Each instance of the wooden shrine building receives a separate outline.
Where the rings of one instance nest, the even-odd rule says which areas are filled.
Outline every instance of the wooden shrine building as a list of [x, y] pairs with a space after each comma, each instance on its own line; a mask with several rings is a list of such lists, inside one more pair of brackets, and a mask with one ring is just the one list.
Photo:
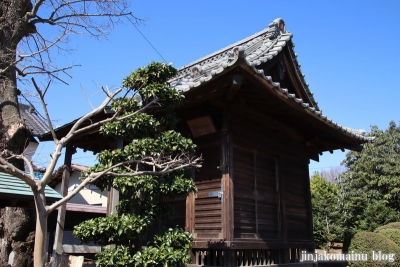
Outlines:
[[[312, 267], [312, 263], [300, 262], [301, 251], [314, 249], [308, 166], [310, 159], [318, 161], [320, 153], [340, 149], [357, 149], [368, 140], [362, 132], [343, 127], [323, 115], [305, 81], [293, 49], [292, 34], [286, 31], [284, 20], [276, 19], [264, 30], [179, 69], [177, 76], [170, 80], [171, 85], [185, 94], [185, 105], [177, 112], [180, 118], [179, 131], [184, 135], [193, 139], [204, 159], [203, 166], [194, 177], [199, 192], [176, 204], [180, 215], [174, 223], [185, 227], [194, 237], [192, 252], [193, 266], [260, 266], [276, 264], [293, 264]], [[97, 142], [95, 136], [78, 137], [75, 146], [89, 149]]]
[[267, 29], [181, 68], [171, 84], [185, 94], [185, 104], [179, 115], [182, 120], [180, 130], [193, 138], [204, 158], [204, 162], [195, 179], [199, 192], [186, 200], [186, 230], [194, 233], [193, 256], [194, 264], [212, 266], [252, 266], [282, 263], [298, 262], [301, 250], [314, 249], [308, 166], [310, 159], [318, 161], [319, 154], [337, 149], [356, 149], [367, 140], [361, 131], [351, 130], [329, 120], [320, 110], [302, 74], [293, 49], [292, 34], [285, 30], [285, 22], [277, 18]]

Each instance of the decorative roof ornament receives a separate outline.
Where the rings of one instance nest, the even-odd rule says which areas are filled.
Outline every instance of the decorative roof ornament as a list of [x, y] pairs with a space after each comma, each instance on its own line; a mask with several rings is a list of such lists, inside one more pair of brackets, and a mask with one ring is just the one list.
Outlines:
[[281, 34], [286, 33], [286, 29], [284, 20], [280, 18], [278, 18], [273, 21], [273, 22], [269, 24], [269, 28], [273, 30], [274, 31], [274, 35], [271, 36], [270, 39], [274, 39], [280, 35]]
[[[186, 92], [209, 81], [234, 65], [239, 61], [243, 62], [254, 69], [254, 73], [260, 75], [275, 88], [300, 105], [322, 119], [349, 134], [360, 139], [367, 140], [360, 131], [351, 131], [346, 128], [339, 125], [326, 117], [318, 106], [318, 104], [309, 88], [309, 84], [304, 79], [305, 75], [300, 68], [301, 64], [297, 60], [297, 55], [293, 49], [294, 45], [292, 41], [293, 34], [286, 31], [285, 23], [283, 19], [277, 18], [265, 29], [253, 35], [235, 43], [213, 53], [178, 69], [177, 75], [168, 82], [179, 91]], [[272, 60], [283, 50], [287, 44], [289, 57], [292, 61], [298, 78], [306, 94], [304, 99], [298, 98], [293, 94], [289, 94], [287, 88], [281, 88], [280, 84], [272, 80], [272, 77], [265, 75], [263, 70], [256, 67]], [[283, 66], [278, 66], [281, 79], [284, 77], [287, 71]]]
[[[199, 86], [202, 82], [210, 80], [213, 76], [220, 73], [237, 62], [236, 61], [240, 58], [245, 58], [253, 66], [263, 63], [271, 59], [281, 51], [286, 42], [290, 40], [291, 34], [286, 33], [285, 22], [279, 18], [270, 23], [268, 28], [262, 31], [222, 49], [203, 58], [189, 64], [179, 69], [177, 75], [169, 81], [171, 85], [182, 91], [190, 90], [191, 88]], [[283, 35], [287, 35], [287, 36], [282, 39]], [[280, 42], [277, 41], [281, 38]]]

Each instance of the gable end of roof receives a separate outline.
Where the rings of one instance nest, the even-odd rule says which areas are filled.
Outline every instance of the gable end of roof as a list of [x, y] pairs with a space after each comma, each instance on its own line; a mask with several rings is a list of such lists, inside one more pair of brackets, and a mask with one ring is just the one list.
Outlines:
[[[305, 80], [305, 74], [300, 70], [301, 65], [297, 60], [297, 55], [294, 51], [294, 44], [292, 41], [293, 34], [286, 31], [285, 24], [281, 18], [277, 18], [267, 28], [255, 34], [184, 66], [178, 69], [178, 74], [169, 80], [170, 84], [178, 90], [184, 92], [188, 91], [205, 83], [211, 80], [216, 76], [235, 64], [241, 59], [249, 66], [253, 68], [254, 72], [262, 77], [278, 90], [307, 110], [332, 126], [361, 141], [370, 141], [371, 139], [364, 136], [364, 132], [344, 127], [333, 121], [322, 114], [322, 110], [318, 107], [318, 103], [313, 96], [313, 92], [309, 89], [309, 85]], [[263, 70], [255, 68], [271, 60], [281, 52], [286, 45], [288, 49], [290, 58], [296, 71], [297, 77], [301, 84], [308, 99], [302, 99], [291, 93], [285, 88], [281, 88], [279, 83], [274, 82], [270, 76], [266, 76]]]
[[304, 76], [300, 69], [300, 65], [297, 61], [296, 54], [293, 49], [294, 45], [291, 40], [294, 34], [286, 31], [283, 19], [277, 18], [265, 29], [253, 35], [228, 46], [209, 55], [184, 66], [178, 69], [178, 74], [173, 78], [169, 80], [170, 84], [178, 90], [185, 92], [202, 84], [213, 79], [214, 76], [220, 74], [226, 69], [234, 65], [239, 59], [243, 59], [250, 66], [258, 66], [271, 60], [281, 52], [285, 46], [288, 46], [289, 52], [294, 66], [295, 66], [299, 81], [301, 82], [304, 89], [312, 106], [319, 110], [317, 103], [314, 98], [312, 93], [308, 87], [308, 83], [305, 81]]

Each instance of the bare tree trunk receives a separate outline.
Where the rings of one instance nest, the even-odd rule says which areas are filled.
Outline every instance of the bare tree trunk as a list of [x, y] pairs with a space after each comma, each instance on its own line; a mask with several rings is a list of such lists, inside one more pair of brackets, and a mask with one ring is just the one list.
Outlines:
[[[15, 71], [12, 67], [11, 70], [6, 71], [3, 75], [0, 75], [0, 119], [1, 149], [8, 149], [13, 152], [17, 152], [21, 149], [20, 138], [12, 138], [17, 137], [16, 132], [17, 134], [24, 124], [21, 118], [19, 113], [18, 102], [17, 96], [19, 91], [18, 91], [16, 83], [16, 76]], [[8, 65], [5, 61], [11, 61], [10, 51], [9, 53], [5, 48], [1, 47], [0, 52], [0, 59], [2, 64], [0, 64], [0, 68], [4, 68], [4, 65]], [[4, 46], [3, 40], [0, 33], [1, 46]], [[15, 51], [13, 54], [15, 55]]]
[[[0, 153], [1, 159], [7, 159], [7, 168], [2, 171], [9, 169], [8, 162], [22, 170], [24, 165], [18, 160], [11, 161], [9, 155], [13, 155], [16, 159], [22, 152], [30, 134], [26, 127], [19, 113], [17, 79], [29, 75], [44, 74], [51, 78], [63, 80], [57, 77], [59, 72], [63, 73], [73, 66], [55, 69], [47, 67], [51, 60], [44, 59], [43, 55], [48, 54], [52, 47], [59, 48], [57, 44], [67, 40], [67, 35], [77, 34], [82, 30], [86, 30], [88, 34], [97, 37], [105, 35], [108, 29], [113, 28], [114, 23], [125, 17], [131, 22], [136, 21], [129, 10], [129, 0], [107, 1], [90, 0], [74, 1], [55, 0], [51, 1], [37, 0], [0, 0]], [[34, 261], [35, 267], [39, 267], [44, 265], [45, 246], [47, 230], [47, 216], [45, 206], [44, 185], [39, 184], [37, 189], [31, 180], [27, 181], [19, 177], [31, 186], [35, 196], [36, 212], [37, 217], [36, 222]], [[8, 243], [9, 239], [0, 239], [0, 257], [7, 261], [9, 252], [18, 250], [22, 254], [22, 246], [14, 247], [13, 243]], [[36, 24], [53, 26], [61, 34], [56, 38], [47, 38], [36, 31]], [[11, 221], [5, 219], [0, 230], [0, 234], [11, 229]], [[54, 155], [53, 160], [48, 170], [53, 171], [59, 155]], [[44, 103], [44, 97], [37, 86], [35, 86], [42, 98]], [[18, 267], [30, 266], [25, 264], [19, 263]], [[101, 17], [98, 22], [90, 18]], [[25, 38], [26, 43], [20, 42]], [[110, 97], [105, 104], [114, 97]], [[23, 51], [24, 47], [28, 52]], [[27, 255], [31, 255], [27, 250]]]
[[[13, 64], [16, 59], [17, 44], [30, 32], [29, 25], [23, 18], [27, 11], [32, 10], [32, 4], [30, 0], [1, 0], [0, 5], [0, 70], [3, 70], [0, 74], [0, 150], [7, 149], [18, 154], [22, 152], [24, 145], [29, 134], [26, 130], [24, 123], [19, 114], [18, 101], [17, 97], [19, 93], [17, 86], [16, 70]], [[14, 250], [14, 261], [13, 266], [32, 266], [32, 246], [33, 238], [29, 237], [29, 229], [32, 225], [31, 222], [31, 215], [29, 211], [21, 208], [6, 208], [1, 210], [0, 237], [0, 264], [7, 264], [10, 252]], [[13, 161], [12, 164], [22, 170], [24, 164], [20, 161]]]
[[7, 266], [8, 261], [10, 252], [11, 252], [11, 239], [8, 235], [5, 225], [9, 225], [7, 221], [8, 218], [7, 218], [6, 214], [7, 208], [5, 208], [0, 210], [0, 266], [3, 267], [3, 266]]
[[14, 135], [24, 128], [24, 123], [20, 116], [19, 112], [17, 96], [19, 92], [17, 88], [16, 71], [14, 64], [16, 57], [17, 46], [23, 37], [30, 34], [29, 25], [24, 18], [26, 12], [32, 9], [32, 4], [30, 0], [21, 0], [17, 1], [11, 0], [4, 0], [0, 2], [0, 41], [0, 70], [3, 70], [0, 74], [0, 106], [1, 118], [0, 131], [2, 138], [2, 148], [7, 148], [14, 152], [21, 148], [21, 138], [13, 139]]
[[44, 187], [38, 192], [34, 192], [36, 208], [36, 229], [35, 233], [34, 256], [34, 267], [43, 267], [46, 262], [46, 250], [47, 228], [47, 217], [45, 204], [46, 202], [44, 192]]
[[32, 259], [34, 235], [33, 220], [34, 215], [33, 210], [29, 210], [21, 208], [16, 208], [8, 207], [1, 210], [0, 224], [2, 224], [2, 230], [0, 233], [0, 237], [2, 245], [0, 249], [0, 266], [7, 266], [9, 255], [13, 250], [14, 254], [14, 258], [12, 266], [19, 267], [28, 266], [32, 266], [33, 262]]

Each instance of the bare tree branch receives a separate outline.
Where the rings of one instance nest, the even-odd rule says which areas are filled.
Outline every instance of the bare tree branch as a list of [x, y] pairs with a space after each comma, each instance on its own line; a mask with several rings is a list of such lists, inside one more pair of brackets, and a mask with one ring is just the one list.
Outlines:
[[[31, 80], [42, 104], [55, 145], [51, 158], [41, 180], [35, 180], [32, 162], [22, 154], [25, 137], [30, 134], [26, 129], [18, 109], [18, 80], [27, 81], [24, 77], [40, 74], [44, 76], [47, 81], [58, 81], [67, 84], [68, 71], [76, 65], [59, 66], [54, 59], [54, 53], [64, 53], [71, 52], [71, 48], [65, 45], [69, 40], [69, 36], [87, 34], [96, 38], [105, 37], [119, 23], [126, 21], [134, 24], [141, 20], [132, 15], [129, 9], [130, 0], [16, 0], [14, 1], [0, 1], [2, 23], [0, 29], [1, 42], [0, 55], [0, 80], [1, 88], [0, 101], [3, 105], [0, 114], [0, 133], [2, 137], [0, 156], [0, 170], [19, 178], [30, 186], [34, 195], [37, 216], [34, 255], [34, 265], [38, 267], [44, 265], [45, 257], [45, 243], [47, 231], [44, 188], [49, 180], [61, 155], [62, 150], [74, 135], [81, 130], [82, 123], [98, 113], [102, 112], [104, 108], [121, 90], [111, 93], [107, 91], [107, 99], [97, 108], [77, 121], [67, 136], [58, 140], [49, 116], [44, 99], [49, 83], [44, 91], [40, 88], [34, 79]], [[10, 162], [19, 162], [24, 161], [29, 169], [30, 175], [13, 166]], [[85, 128], [97, 127], [92, 125]], [[13, 129], [8, 132], [4, 129]]]
[[73, 126], [69, 132], [62, 140], [62, 142], [66, 143], [67, 142], [75, 135], [79, 133], [95, 127], [105, 123], [105, 122], [110, 121], [107, 119], [99, 122], [82, 128], [80, 130], [79, 128], [83, 122], [89, 119], [95, 115], [101, 113], [99, 112], [103, 112], [104, 109], [113, 98], [123, 90], [120, 88], [115, 91], [115, 92], [108, 95], [101, 105], [89, 113], [80, 118]]
[[[40, 0], [34, 1], [32, 9], [22, 16], [18, 25], [15, 25], [15, 31], [20, 32], [16, 41], [18, 46], [1, 55], [3, 57], [7, 57], [7, 64], [3, 64], [0, 68], [0, 75], [7, 73], [15, 68], [21, 78], [29, 75], [44, 74], [50, 79], [55, 79], [68, 84], [62, 76], [66, 74], [69, 69], [77, 65], [71, 65], [68, 67], [50, 66], [52, 61], [50, 55], [56, 49], [63, 51], [67, 49], [59, 45], [68, 42], [68, 36], [75, 35], [79, 35], [85, 32], [91, 36], [98, 38], [105, 37], [114, 28], [115, 24], [123, 22], [124, 20], [134, 24], [141, 22], [142, 20], [134, 16], [129, 9], [130, 5], [130, 1], [126, 0], [77, 0], [73, 1], [57, 0], [48, 1]], [[50, 25], [59, 33], [53, 38], [43, 38], [41, 26]]]
[[[7, 160], [4, 156], [7, 152], [10, 153], [12, 152], [8, 151], [3, 151], [1, 156], [0, 154], [0, 171], [7, 173], [16, 177], [20, 179], [30, 186], [33, 190], [37, 190], [37, 185], [35, 181], [35, 179], [32, 171], [29, 175], [23, 171], [17, 168], [9, 162], [8, 161], [9, 158], [10, 160], [10, 156]], [[17, 158], [24, 159], [26, 163], [27, 162], [30, 162], [24, 156], [20, 155], [12, 155], [11, 157], [13, 158]]]
[[[46, 116], [47, 124], [49, 127], [49, 131], [51, 132], [54, 142], [58, 142], [58, 140], [51, 121], [44, 98], [44, 94], [40, 88], [37, 84], [34, 78], [31, 79], [38, 94], [40, 100], [42, 104], [42, 107]], [[49, 85], [48, 85], [46, 89], [47, 92], [47, 89]]]
[[94, 107], [91, 102], [86, 93], [81, 83], [80, 85], [81, 89], [83, 93], [83, 94], [88, 102], [92, 109], [94, 109]]
[[[120, 114], [117, 112], [111, 117], [92, 124], [83, 128], [74, 130], [74, 135], [76, 135], [80, 133], [100, 126], [108, 122], [115, 121], [120, 121], [125, 120], [136, 115], [136, 114], [145, 112], [148, 109], [158, 103], [158, 99], [153, 99], [153, 100], [138, 110], [134, 112], [121, 117], [116, 117]], [[88, 119], [89, 118], [85, 118], [82, 122]], [[104, 104], [103, 108], [103, 110], [105, 106]], [[71, 133], [72, 132], [72, 128], [70, 132]], [[84, 117], [80, 118], [83, 119]]]
[[[112, 170], [119, 167], [136, 163], [152, 166], [161, 166], [154, 161], [138, 160], [133, 160], [119, 163], [112, 166], [101, 172], [93, 173], [88, 174], [86, 178], [71, 192], [67, 196], [60, 200], [54, 203], [46, 208], [47, 214], [48, 214], [63, 204], [67, 202], [84, 188], [85, 186], [94, 182], [98, 179], [106, 175], [114, 177], [133, 177], [143, 175], [164, 176], [178, 170], [190, 167], [200, 168], [202, 159], [201, 157], [196, 157], [190, 158], [185, 155], [181, 155], [174, 159], [164, 163], [164, 165], [170, 166], [162, 170], [154, 171], [142, 171], [136, 170], [135, 172], [125, 173], [118, 173], [112, 172]], [[182, 158], [183, 160], [179, 160]]]
[[27, 12], [26, 16], [25, 17], [26, 20], [30, 20], [28, 19], [35, 17], [38, 11], [42, 4], [43, 4], [44, 0], [37, 0], [34, 5], [31, 12]]
[[56, 40], [51, 43], [52, 44], [47, 45], [41, 49], [38, 49], [38, 51], [35, 51], [29, 54], [19, 54], [17, 59], [9, 65], [4, 69], [0, 70], [0, 74], [4, 73], [9, 70], [12, 66], [15, 66], [22, 61], [29, 57], [33, 57], [37, 55], [39, 55], [50, 49], [58, 43], [65, 36], [59, 36]]

